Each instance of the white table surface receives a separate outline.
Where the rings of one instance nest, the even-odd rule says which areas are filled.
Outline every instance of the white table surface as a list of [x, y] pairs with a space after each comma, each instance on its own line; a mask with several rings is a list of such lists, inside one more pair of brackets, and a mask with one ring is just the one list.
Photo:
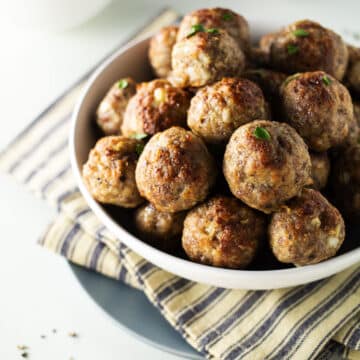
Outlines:
[[[79, 286], [64, 259], [48, 252], [36, 245], [36, 240], [56, 214], [47, 204], [35, 198], [19, 185], [6, 176], [0, 175], [0, 217], [1, 233], [0, 272], [1, 287], [0, 296], [0, 359], [21, 359], [16, 346], [20, 344], [29, 345], [29, 359], [68, 359], [72, 357], [76, 360], [155, 359], [177, 359], [177, 357], [164, 353], [141, 342], [126, 333], [102, 314]], [[54, 98], [117, 44], [124, 39], [164, 6], [169, 4], [182, 13], [194, 7], [194, 1], [154, 1], [115, 1], [98, 16], [77, 28], [59, 33], [41, 32], [15, 26], [8, 21], [5, 4], [0, 6], [0, 37], [1, 49], [0, 74], [1, 116], [0, 150]], [[266, 26], [267, 18], [273, 14], [285, 24], [295, 19], [307, 17], [315, 18], [340, 31], [352, 24], [357, 24], [360, 7], [360, 2], [342, 1], [340, 10], [339, 2], [323, 1], [316, 3], [319, 9], [323, 6], [324, 11], [318, 10], [314, 17], [314, 1], [302, 0], [300, 10], [296, 7], [297, 1], [288, 1], [286, 16], [280, 9], [280, 2], [258, 1], [222, 1], [221, 5], [233, 8], [253, 19], [261, 26]], [[202, 1], [197, 3], [197, 7], [221, 4], [215, 1]], [[69, 331], [79, 332], [79, 339], [73, 339], [66, 336]], [[345, 19], [336, 17], [337, 11], [348, 11]], [[57, 329], [57, 335], [50, 333], [53, 328]], [[48, 336], [45, 340], [40, 338], [41, 333]]]

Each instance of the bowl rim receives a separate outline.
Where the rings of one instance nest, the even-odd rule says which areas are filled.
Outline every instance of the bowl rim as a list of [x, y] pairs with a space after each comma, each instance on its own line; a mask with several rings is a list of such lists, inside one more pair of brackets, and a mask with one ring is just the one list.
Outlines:
[[[75, 150], [77, 121], [85, 99], [93, 87], [94, 83], [113, 62], [124, 53], [134, 47], [149, 42], [152, 36], [144, 36], [132, 41], [118, 50], [101, 64], [93, 73], [87, 81], [76, 103], [71, 120], [69, 139], [70, 160], [73, 173], [80, 191], [90, 208], [111, 233], [137, 253], [155, 265], [167, 271], [188, 279], [211, 285], [220, 286], [227, 288], [250, 289], [254, 290], [267, 289], [273, 289], [299, 285], [331, 276], [360, 262], [360, 247], [316, 264], [293, 268], [269, 270], [226, 269], [197, 263], [190, 260], [180, 258], [157, 249], [146, 243], [129, 232], [109, 216], [99, 203], [92, 198], [82, 179], [81, 170], [82, 164], [78, 164]], [[276, 281], [277, 276], [280, 283], [274, 285], [270, 280]], [[224, 279], [225, 284], [219, 285], [219, 280]]]

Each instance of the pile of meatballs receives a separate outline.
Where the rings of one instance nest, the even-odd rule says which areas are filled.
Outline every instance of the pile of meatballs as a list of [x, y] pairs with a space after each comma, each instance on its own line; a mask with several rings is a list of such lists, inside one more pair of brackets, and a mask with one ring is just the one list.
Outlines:
[[272, 253], [278, 262], [300, 266], [317, 263], [334, 256], [343, 244], [345, 237], [344, 217], [348, 223], [360, 220], [360, 102], [360, 50], [346, 44], [338, 34], [313, 21], [305, 20], [298, 21], [276, 32], [264, 35], [257, 44], [251, 44], [248, 23], [241, 15], [224, 8], [199, 9], [185, 16], [179, 25], [164, 28], [151, 38], [148, 55], [156, 79], [138, 84], [130, 77], [117, 80], [96, 109], [96, 122], [102, 133], [83, 167], [83, 180], [93, 197], [100, 203], [129, 209], [137, 236], [160, 249], [171, 253], [180, 249], [192, 261], [214, 266], [237, 269], [246, 268], [264, 251]]

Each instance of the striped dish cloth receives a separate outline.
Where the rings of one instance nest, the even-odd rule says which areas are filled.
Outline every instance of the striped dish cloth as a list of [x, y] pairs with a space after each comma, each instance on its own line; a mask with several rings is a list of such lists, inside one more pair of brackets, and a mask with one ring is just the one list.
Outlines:
[[[161, 270], [132, 251], [111, 234], [97, 219], [88, 207], [78, 190], [71, 172], [67, 144], [71, 113], [80, 91], [89, 74], [86, 76], [50, 106], [26, 129], [12, 143], [0, 156], [0, 167], [30, 189], [35, 194], [57, 207], [59, 214], [40, 240], [41, 245], [63, 255], [71, 261], [142, 290], [174, 328], [179, 331], [187, 342], [209, 359], [328, 359], [336, 352], [349, 359], [360, 359], [360, 266], [355, 266], [333, 277], [302, 286], [270, 291], [229, 290], [192, 282]], [[173, 11], [165, 11], [140, 33], [153, 31], [176, 20], [177, 16]]]

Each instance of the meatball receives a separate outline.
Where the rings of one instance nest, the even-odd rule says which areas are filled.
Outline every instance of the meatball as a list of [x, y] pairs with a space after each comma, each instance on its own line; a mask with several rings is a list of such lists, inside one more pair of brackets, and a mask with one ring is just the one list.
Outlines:
[[258, 69], [250, 69], [245, 71], [242, 75], [242, 77], [246, 78], [256, 83], [262, 90], [266, 99], [270, 104], [271, 112], [271, 116], [275, 119], [279, 118], [280, 120], [282, 117], [281, 109], [280, 90], [281, 86], [287, 77], [287, 75], [283, 73], [267, 69], [260, 68]]
[[264, 120], [260, 120], [249, 123], [238, 128], [231, 137], [225, 152], [223, 166], [224, 175], [233, 194], [249, 206], [267, 213], [275, 211], [286, 201], [299, 193], [302, 188], [311, 182], [311, 163], [306, 144], [294, 129], [287, 124]]
[[168, 251], [176, 250], [179, 244], [178, 240], [180, 239], [182, 232], [184, 219], [186, 214], [186, 212], [171, 213], [158, 211], [152, 204], [146, 204], [137, 209], [135, 216], [135, 223], [137, 230], [143, 238], [151, 244], [163, 250]]
[[130, 100], [125, 112], [124, 119], [121, 129], [124, 136], [130, 137], [139, 134], [145, 134], [152, 135], [175, 125], [182, 126], [186, 126], [187, 111], [190, 105], [190, 98], [188, 93], [181, 89], [173, 87], [167, 80], [156, 79], [150, 82], [139, 84], [136, 95]]
[[274, 37], [270, 42], [270, 61], [273, 66], [278, 69], [289, 73], [322, 70], [328, 73], [340, 81], [344, 76], [348, 60], [348, 52], [347, 47], [339, 35], [315, 22], [307, 20], [301, 20], [290, 25], [278, 33], [274, 35]]
[[174, 45], [172, 55], [172, 68], [173, 70], [169, 79], [175, 86], [184, 87], [199, 87], [213, 83], [225, 77], [237, 76], [244, 69], [245, 63], [245, 58], [243, 53], [233, 38], [225, 31], [213, 29], [215, 31], [209, 32], [201, 31], [196, 33], [181, 40]]
[[341, 212], [347, 220], [357, 223], [360, 219], [360, 144], [354, 144], [342, 149], [337, 153], [333, 162], [332, 163], [331, 175], [329, 180], [332, 199]]
[[250, 43], [250, 35], [248, 23], [244, 17], [228, 9], [222, 8], [207, 8], [193, 11], [184, 17], [180, 24], [177, 41], [187, 38], [194, 30], [194, 26], [202, 25], [205, 30], [214, 29], [221, 29], [227, 32], [237, 43], [244, 52], [248, 51]]
[[152, 137], [145, 147], [139, 159], [136, 169], [136, 182], [141, 195], [154, 205], [157, 210], [171, 213], [189, 209], [199, 202], [204, 200], [215, 181], [216, 175], [216, 170], [214, 162], [202, 140], [191, 132], [179, 127], [173, 127]]
[[288, 123], [295, 128], [304, 139], [312, 150], [319, 151], [325, 151], [331, 147], [341, 144], [348, 134], [348, 127], [353, 118], [353, 107], [351, 98], [347, 89], [333, 77], [321, 71], [314, 71], [316, 72], [301, 73], [288, 78], [284, 83], [281, 89], [281, 93], [283, 104], [283, 109]]
[[352, 46], [348, 46], [349, 60], [349, 61], [345, 76], [345, 82], [348, 87], [353, 91], [358, 94], [360, 94], [360, 48], [357, 48]]
[[182, 245], [189, 258], [197, 262], [220, 267], [235, 268], [244, 268], [253, 260], [259, 245], [266, 233], [266, 228], [264, 218], [261, 214], [243, 204], [235, 198], [222, 196], [217, 196], [196, 207], [189, 212], [185, 219], [182, 240]]
[[222, 143], [227, 141], [231, 135], [239, 126], [256, 119], [268, 119], [268, 108], [261, 90], [256, 84], [246, 79], [225, 78], [218, 82], [200, 89], [192, 99], [188, 115], [188, 125], [194, 133], [203, 138], [205, 142], [212, 143]]
[[171, 71], [171, 55], [172, 49], [175, 43], [178, 30], [178, 26], [169, 26], [161, 29], [157, 34], [153, 36], [150, 42], [149, 51], [149, 60], [154, 72], [158, 77], [163, 78], [167, 77]]
[[311, 175], [313, 182], [310, 187], [317, 190], [321, 190], [326, 186], [330, 170], [330, 161], [326, 152], [321, 153], [317, 153], [311, 152], [310, 155], [312, 168]]
[[96, 120], [98, 125], [105, 135], [116, 135], [120, 134], [120, 129], [123, 122], [123, 118], [126, 107], [130, 99], [136, 92], [136, 83], [130, 78], [123, 78], [115, 83], [110, 89], [98, 107], [96, 114]]
[[287, 79], [287, 75], [283, 73], [271, 70], [259, 68], [260, 69], [250, 69], [245, 71], [242, 75], [242, 77], [252, 81], [256, 83], [260, 87], [264, 93], [265, 97], [271, 101], [279, 98], [280, 94], [280, 90], [282, 83]]
[[90, 152], [88, 160], [83, 167], [83, 179], [86, 186], [94, 198], [98, 201], [105, 204], [111, 204], [127, 208], [132, 208], [137, 206], [144, 201], [138, 192], [135, 180], [135, 170], [137, 162], [139, 148], [142, 148], [143, 144], [140, 140], [126, 138], [122, 136], [109, 136], [99, 139], [95, 146]]
[[348, 134], [345, 139], [341, 145], [341, 147], [346, 147], [350, 145], [358, 143], [358, 142], [360, 138], [360, 107], [359, 103], [353, 101], [353, 113], [354, 115], [348, 124]]
[[269, 235], [270, 245], [275, 256], [281, 262], [288, 263], [292, 263], [298, 266], [313, 264], [323, 261], [335, 255], [344, 241], [345, 235], [345, 226], [340, 212], [325, 199], [318, 191], [311, 189], [303, 189], [300, 195], [292, 199], [277, 212], [273, 214], [269, 227]]

